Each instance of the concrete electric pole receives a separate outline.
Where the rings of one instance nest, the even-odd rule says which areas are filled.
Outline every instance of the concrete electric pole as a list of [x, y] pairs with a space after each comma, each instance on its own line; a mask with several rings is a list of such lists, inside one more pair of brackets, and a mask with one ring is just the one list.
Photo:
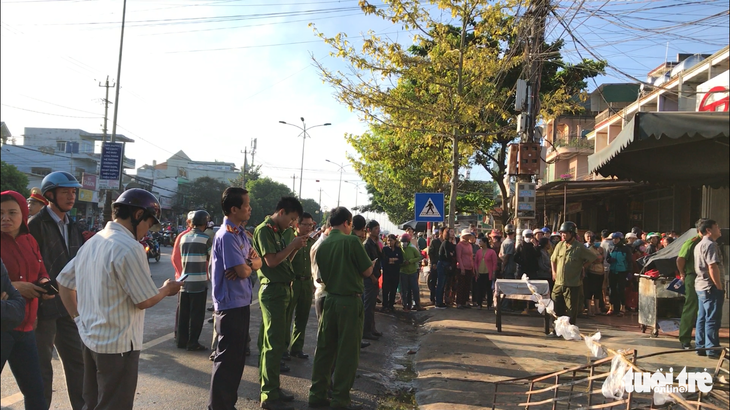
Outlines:
[[540, 171], [541, 151], [540, 142], [535, 140], [535, 130], [540, 109], [540, 90], [545, 26], [550, 0], [534, 0], [530, 5], [525, 17], [531, 19], [530, 35], [525, 42], [524, 56], [527, 66], [527, 110], [522, 112], [518, 117], [518, 132], [520, 136], [519, 150], [517, 157], [518, 162], [514, 198], [515, 217], [514, 222], [518, 238], [521, 238], [521, 230], [529, 227], [529, 223], [536, 218], [535, 212], [536, 200], [535, 184], [533, 178]]

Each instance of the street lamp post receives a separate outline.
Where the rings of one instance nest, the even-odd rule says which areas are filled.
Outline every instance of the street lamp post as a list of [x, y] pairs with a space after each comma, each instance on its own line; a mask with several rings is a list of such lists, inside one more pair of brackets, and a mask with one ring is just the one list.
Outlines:
[[299, 191], [298, 195], [300, 200], [302, 199], [303, 166], [305, 154], [304, 150], [306, 138], [309, 136], [307, 131], [310, 129], [322, 126], [328, 126], [332, 123], [325, 123], [317, 125], [307, 128], [304, 117], [299, 117], [302, 123], [302, 127], [294, 124], [288, 123], [284, 121], [279, 121], [279, 123], [292, 126], [297, 128], [303, 131], [299, 134], [303, 136], [302, 155], [300, 171], [300, 178]]
[[325, 161], [333, 164], [338, 167], [339, 167], [340, 175], [338, 191], [337, 205], [339, 208], [340, 204], [341, 185], [342, 181], [342, 175], [344, 171], [345, 166], [350, 165], [348, 164], [338, 164], [334, 162], [327, 159], [325, 159]]
[[345, 181], [343, 182], [349, 183], [353, 185], [355, 185], [356, 189], [355, 207], [357, 207], [358, 201], [359, 187], [365, 184], [365, 183], [361, 181], [357, 182], [349, 181]]

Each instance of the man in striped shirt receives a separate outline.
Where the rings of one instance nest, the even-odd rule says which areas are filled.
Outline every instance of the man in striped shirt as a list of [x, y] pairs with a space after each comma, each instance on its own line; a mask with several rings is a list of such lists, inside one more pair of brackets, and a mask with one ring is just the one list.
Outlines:
[[159, 225], [160, 204], [155, 196], [142, 189], [131, 189], [122, 193], [113, 205], [113, 220], [81, 247], [76, 257], [65, 266], [57, 278], [60, 296], [65, 307], [77, 325], [82, 342], [84, 366], [83, 396], [87, 409], [104, 410], [124, 410], [133, 408], [138, 375], [138, 364], [143, 342], [144, 310], [157, 304], [165, 297], [177, 294], [181, 286], [180, 282], [167, 279], [159, 290], [152, 280], [145, 251], [139, 242], [149, 229]]
[[211, 216], [204, 210], [195, 211], [191, 220], [192, 228], [189, 232], [183, 235], [180, 242], [182, 273], [185, 277], [179, 300], [179, 317], [177, 329], [177, 348], [185, 348], [189, 351], [208, 351], [206, 347], [200, 344], [198, 340], [202, 330], [205, 314], [207, 296], [208, 262], [213, 239], [204, 232]]

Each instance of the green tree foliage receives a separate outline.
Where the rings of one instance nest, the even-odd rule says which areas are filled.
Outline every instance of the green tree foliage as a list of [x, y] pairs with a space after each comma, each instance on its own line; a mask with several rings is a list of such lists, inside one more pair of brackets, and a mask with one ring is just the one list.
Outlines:
[[221, 206], [221, 195], [228, 185], [215, 179], [208, 177], [200, 177], [188, 184], [179, 185], [176, 203], [178, 209], [184, 209], [183, 213], [192, 210], [205, 210], [211, 215], [211, 219], [217, 222], [222, 221], [223, 217]]
[[243, 187], [244, 176], [246, 183], [246, 189], [248, 189], [248, 183], [252, 181], [257, 180], [261, 177], [261, 165], [257, 165], [252, 167], [248, 166], [234, 179], [230, 180], [231, 186]]
[[284, 196], [294, 196], [294, 193], [285, 185], [278, 182], [274, 181], [268, 177], [258, 179], [247, 182], [252, 212], [248, 225], [256, 226], [261, 223], [267, 215], [272, 215], [280, 198]]
[[[515, 139], [514, 86], [525, 70], [524, 43], [532, 20], [515, 17], [521, 3], [515, 0], [491, 1], [487, 0], [435, 1], [442, 13], [427, 12], [418, 0], [391, 0], [382, 9], [361, 0], [360, 5], [365, 14], [375, 15], [417, 33], [410, 48], [371, 32], [366, 35], [361, 51], [355, 48], [344, 33], [329, 37], [317, 32], [332, 48], [332, 55], [345, 61], [349, 70], [334, 71], [315, 61], [324, 80], [334, 87], [336, 97], [373, 126], [368, 134], [348, 137], [350, 142], [361, 154], [367, 149], [383, 149], [390, 152], [373, 154], [388, 157], [378, 164], [382, 167], [386, 160], [398, 164], [411, 163], [422, 168], [409, 182], [411, 186], [419, 188], [441, 188], [450, 181], [450, 208], [458, 208], [459, 168], [471, 159], [491, 173], [503, 196], [504, 218], [509, 216], [509, 203], [503, 182], [507, 144]], [[544, 47], [539, 56], [543, 60], [542, 114], [552, 116], [574, 112], [579, 106], [577, 96], [585, 87], [584, 79], [601, 73], [606, 63], [587, 60], [575, 65], [566, 64], [560, 58], [561, 41]], [[369, 171], [363, 165], [361, 175], [387, 202], [392, 196], [401, 198], [396, 207], [402, 208], [407, 196], [390, 186], [390, 193], [382, 192], [384, 186], [395, 180], [406, 180], [390, 170], [379, 171], [377, 166]], [[453, 223], [454, 214], [449, 212], [449, 222]], [[363, 163], [376, 159], [363, 157]]]
[[12, 190], [21, 194], [27, 198], [30, 194], [30, 193], [27, 187], [29, 182], [26, 175], [18, 170], [15, 166], [0, 160], [1, 167], [0, 174], [0, 191]]
[[305, 212], [309, 212], [312, 216], [315, 223], [319, 225], [322, 220], [322, 213], [320, 204], [318, 204], [316, 200], [312, 199], [303, 199], [301, 201], [303, 208]]

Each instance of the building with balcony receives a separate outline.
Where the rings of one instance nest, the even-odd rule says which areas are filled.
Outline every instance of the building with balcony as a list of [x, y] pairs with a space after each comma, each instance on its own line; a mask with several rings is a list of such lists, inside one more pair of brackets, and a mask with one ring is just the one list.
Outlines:
[[[555, 138], [548, 141], [549, 151], [546, 160], [556, 162], [549, 166], [542, 185], [538, 189], [538, 215], [554, 226], [567, 219], [575, 222], [583, 229], [621, 231], [625, 232], [634, 225], [648, 231], [686, 231], [700, 216], [711, 215], [725, 228], [730, 223], [727, 210], [728, 184], [727, 126], [715, 126], [723, 120], [716, 115], [712, 122], [687, 124], [697, 111], [728, 111], [728, 46], [712, 55], [678, 55], [676, 62], [664, 63], [649, 72], [647, 81], [642, 84], [604, 84], [591, 93], [591, 109], [595, 114], [593, 131], [587, 133], [585, 139], [593, 144], [593, 152], [558, 147], [561, 136], [567, 136], [564, 146], [577, 139], [580, 124], [560, 118], [548, 123], [545, 138]], [[664, 127], [664, 133], [649, 136], [644, 127]], [[653, 114], [676, 113], [672, 122], [662, 122], [662, 117]]]

